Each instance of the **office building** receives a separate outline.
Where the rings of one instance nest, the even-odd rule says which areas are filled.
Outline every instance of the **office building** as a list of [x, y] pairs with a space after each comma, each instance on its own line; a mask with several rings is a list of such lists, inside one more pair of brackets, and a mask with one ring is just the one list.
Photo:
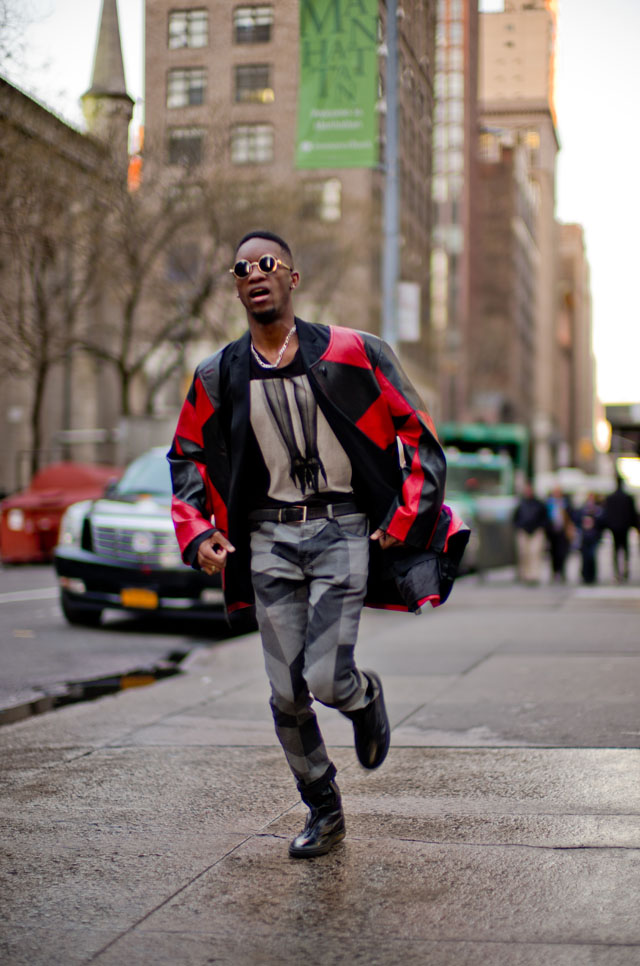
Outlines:
[[479, 108], [482, 127], [492, 131], [509, 131], [514, 144], [521, 145], [527, 154], [529, 174], [536, 187], [538, 197], [535, 235], [539, 256], [535, 285], [535, 380], [531, 426], [533, 434], [533, 461], [536, 472], [554, 469], [556, 444], [559, 430], [553, 409], [553, 378], [556, 337], [557, 232], [555, 218], [555, 167], [559, 143], [557, 134], [554, 95], [556, 7], [555, 0], [505, 0], [504, 12], [480, 14]]
[[556, 464], [578, 467], [587, 472], [596, 472], [596, 454], [594, 448], [595, 426], [595, 364], [592, 345], [592, 327], [589, 264], [587, 260], [582, 226], [575, 224], [557, 224], [557, 248], [558, 254], [557, 286], [556, 339], [553, 370], [553, 413], [556, 430], [554, 453]]
[[531, 419], [534, 408], [535, 373], [535, 284], [539, 255], [535, 237], [537, 206], [537, 193], [529, 175], [526, 151], [522, 144], [515, 143], [509, 132], [496, 133], [485, 131], [480, 136], [477, 205], [479, 247], [475, 255], [477, 270], [474, 276], [475, 285], [472, 293], [473, 323], [469, 330], [466, 348], [468, 357], [472, 362], [469, 368], [465, 417], [472, 422], [503, 423], [519, 423], [531, 430]]
[[471, 295], [476, 243], [477, 220], [474, 210], [477, 188], [476, 144], [477, 132], [478, 13], [476, 0], [437, 0], [436, 57], [432, 194], [434, 215], [431, 262], [431, 330], [438, 361], [438, 387], [442, 417], [449, 421], [461, 420], [465, 417], [470, 363], [467, 351], [472, 323]]

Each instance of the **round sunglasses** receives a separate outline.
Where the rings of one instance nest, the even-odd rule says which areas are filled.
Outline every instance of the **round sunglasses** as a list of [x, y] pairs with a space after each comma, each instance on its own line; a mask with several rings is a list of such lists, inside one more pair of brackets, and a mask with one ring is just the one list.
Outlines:
[[256, 261], [250, 261], [246, 259], [239, 259], [229, 271], [238, 279], [245, 279], [250, 276], [253, 266], [256, 264], [262, 274], [271, 274], [277, 271], [278, 267], [281, 266], [290, 271], [294, 270], [288, 266], [274, 255], [270, 254], [264, 254]]

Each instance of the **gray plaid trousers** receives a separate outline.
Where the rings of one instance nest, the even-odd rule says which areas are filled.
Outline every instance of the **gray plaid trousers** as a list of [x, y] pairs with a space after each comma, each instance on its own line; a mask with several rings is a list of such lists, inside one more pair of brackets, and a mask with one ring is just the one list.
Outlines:
[[277, 736], [300, 789], [334, 774], [335, 770], [328, 756], [312, 705], [313, 699], [342, 711], [354, 711], [367, 705], [371, 699], [367, 694], [368, 679], [355, 666], [354, 651], [367, 582], [369, 551], [368, 523], [364, 513], [355, 513], [332, 519], [320, 519], [294, 524], [263, 522], [252, 525], [251, 544], [252, 579], [256, 598], [256, 614], [262, 640], [266, 671], [271, 685], [271, 704]]

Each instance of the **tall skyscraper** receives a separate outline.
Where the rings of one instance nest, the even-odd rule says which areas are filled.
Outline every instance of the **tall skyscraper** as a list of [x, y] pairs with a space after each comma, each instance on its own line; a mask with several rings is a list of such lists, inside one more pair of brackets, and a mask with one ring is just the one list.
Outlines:
[[477, 0], [438, 0], [437, 11], [435, 92], [432, 195], [434, 215], [431, 261], [431, 332], [438, 359], [438, 382], [442, 416], [449, 421], [462, 419], [467, 393], [468, 368], [466, 346], [469, 340], [471, 293], [476, 222], [473, 207], [476, 191], [477, 91], [478, 22]]
[[535, 378], [531, 421], [534, 462], [536, 471], [552, 470], [555, 465], [558, 430], [553, 410], [553, 363], [555, 348], [556, 276], [555, 167], [559, 144], [556, 127], [554, 99], [556, 0], [506, 0], [504, 12], [480, 14], [480, 50], [479, 95], [481, 121], [484, 128], [494, 133], [509, 132], [512, 143], [522, 146], [527, 155], [529, 172], [538, 192], [538, 201], [535, 234], [539, 257], [535, 288]]

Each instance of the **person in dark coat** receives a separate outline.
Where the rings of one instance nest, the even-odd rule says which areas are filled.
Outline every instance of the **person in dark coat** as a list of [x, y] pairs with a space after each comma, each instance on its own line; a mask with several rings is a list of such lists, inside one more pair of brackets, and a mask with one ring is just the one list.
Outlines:
[[554, 581], [563, 583], [565, 579], [565, 568], [575, 534], [575, 526], [571, 518], [569, 501], [560, 488], [556, 487], [552, 491], [547, 500], [547, 511], [548, 515], [547, 534], [550, 552], [553, 577]]
[[589, 493], [584, 504], [578, 510], [576, 516], [579, 535], [581, 559], [582, 563], [581, 574], [583, 582], [588, 585], [596, 584], [597, 580], [597, 549], [600, 543], [602, 534], [602, 509], [596, 501], [594, 494]]
[[527, 584], [540, 584], [541, 572], [545, 543], [545, 537], [548, 521], [547, 509], [543, 501], [536, 497], [531, 482], [525, 482], [522, 497], [515, 511], [513, 520], [516, 533], [516, 544], [519, 580]]
[[288, 243], [272, 232], [255, 231], [238, 242], [233, 269], [237, 294], [247, 314], [248, 331], [199, 364], [182, 409], [169, 457], [173, 487], [172, 516], [184, 561], [209, 574], [222, 573], [227, 611], [230, 616], [255, 608], [271, 690], [271, 706], [276, 732], [304, 803], [311, 809], [305, 828], [288, 846], [292, 858], [307, 858], [324, 854], [345, 837], [345, 824], [336, 776], [312, 705], [315, 700], [340, 712], [353, 723], [357, 759], [367, 770], [380, 767], [389, 749], [390, 729], [379, 675], [357, 667], [354, 653], [362, 603], [415, 611], [428, 602], [435, 607], [446, 600], [469, 532], [443, 501], [447, 464], [432, 421], [389, 346], [375, 336], [343, 327], [308, 323], [294, 314], [292, 293], [300, 281]]
[[624, 480], [618, 476], [616, 490], [608, 495], [605, 500], [603, 518], [603, 526], [611, 531], [613, 539], [613, 558], [615, 579], [619, 582], [629, 580], [629, 547], [628, 540], [630, 528], [639, 527], [638, 513], [632, 496], [624, 490]]

